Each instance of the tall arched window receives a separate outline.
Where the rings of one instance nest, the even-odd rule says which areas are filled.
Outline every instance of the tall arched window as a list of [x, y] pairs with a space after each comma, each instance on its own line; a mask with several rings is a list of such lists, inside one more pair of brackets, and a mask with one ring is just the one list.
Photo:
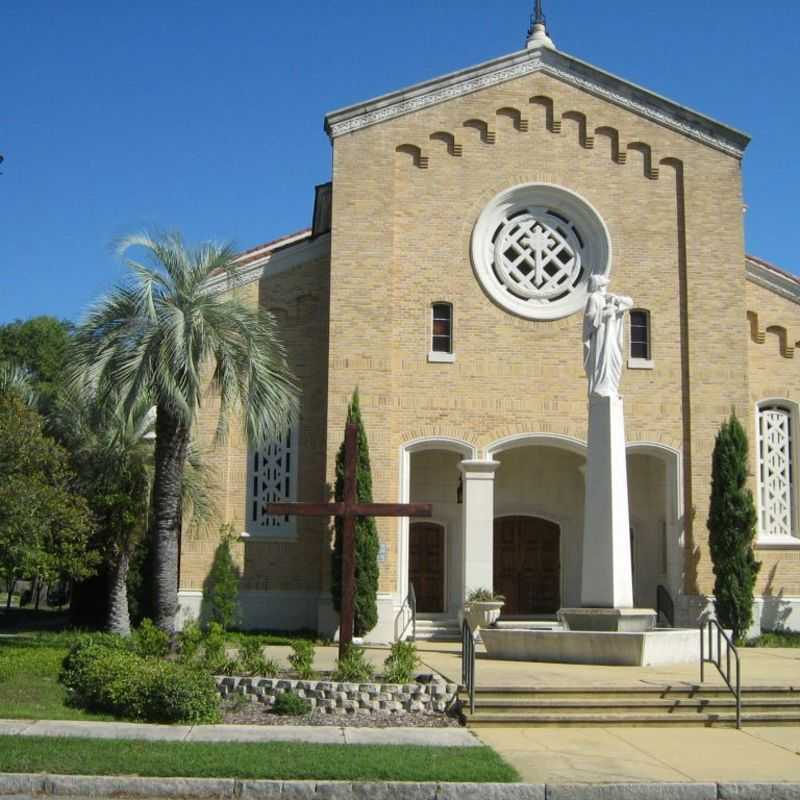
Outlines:
[[793, 403], [777, 401], [765, 401], [758, 405], [757, 414], [758, 460], [759, 540], [765, 543], [794, 540], [797, 535], [796, 434], [796, 412]]

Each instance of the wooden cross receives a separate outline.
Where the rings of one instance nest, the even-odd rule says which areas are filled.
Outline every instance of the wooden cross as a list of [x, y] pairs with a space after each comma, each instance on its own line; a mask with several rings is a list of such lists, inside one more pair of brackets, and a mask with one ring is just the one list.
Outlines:
[[343, 657], [347, 649], [352, 642], [354, 617], [355, 565], [354, 539], [356, 518], [373, 516], [392, 517], [432, 517], [432, 505], [425, 503], [393, 504], [381, 503], [359, 503], [357, 493], [358, 438], [356, 424], [348, 423], [346, 427], [345, 445], [344, 495], [342, 501], [319, 504], [293, 502], [281, 503], [269, 503], [264, 506], [264, 512], [269, 515], [290, 515], [310, 517], [325, 517], [336, 516], [342, 520], [342, 561], [339, 657]]

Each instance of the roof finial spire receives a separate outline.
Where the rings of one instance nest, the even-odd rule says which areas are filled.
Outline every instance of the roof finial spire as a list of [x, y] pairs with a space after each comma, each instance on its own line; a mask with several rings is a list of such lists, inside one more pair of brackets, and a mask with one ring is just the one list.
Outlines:
[[528, 31], [527, 48], [532, 49], [540, 47], [547, 47], [555, 50], [555, 46], [547, 32], [546, 22], [546, 18], [543, 12], [542, 0], [536, 0], [534, 12], [531, 16], [531, 23]]

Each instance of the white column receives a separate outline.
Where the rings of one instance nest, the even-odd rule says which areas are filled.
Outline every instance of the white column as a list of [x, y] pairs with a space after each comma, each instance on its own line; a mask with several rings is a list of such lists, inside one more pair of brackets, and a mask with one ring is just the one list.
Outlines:
[[633, 601], [627, 471], [623, 402], [621, 397], [592, 397], [589, 406], [589, 424], [582, 574], [581, 603], [584, 608], [609, 608], [624, 609], [633, 607]]
[[465, 595], [473, 590], [481, 588], [493, 589], [493, 541], [494, 519], [494, 474], [501, 463], [490, 460], [486, 461], [466, 460], [458, 464], [463, 476], [463, 533], [462, 566], [463, 584]]

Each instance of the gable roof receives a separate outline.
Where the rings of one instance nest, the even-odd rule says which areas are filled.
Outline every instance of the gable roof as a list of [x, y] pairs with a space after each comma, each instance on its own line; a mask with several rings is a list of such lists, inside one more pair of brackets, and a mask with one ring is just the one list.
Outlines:
[[782, 269], [764, 260], [748, 254], [746, 258], [746, 270], [747, 280], [795, 302], [800, 304], [800, 277]]
[[235, 270], [231, 273], [219, 273], [211, 277], [206, 285], [206, 289], [212, 294], [243, 286], [258, 280], [263, 276], [276, 274], [311, 261], [329, 253], [331, 234], [327, 232], [314, 237], [310, 228], [274, 240], [239, 253], [234, 260]]
[[560, 51], [542, 46], [515, 52], [505, 56], [329, 113], [325, 116], [325, 129], [331, 139], [410, 113], [526, 75], [541, 72], [556, 78], [735, 157], [741, 158], [750, 140], [749, 135]]

